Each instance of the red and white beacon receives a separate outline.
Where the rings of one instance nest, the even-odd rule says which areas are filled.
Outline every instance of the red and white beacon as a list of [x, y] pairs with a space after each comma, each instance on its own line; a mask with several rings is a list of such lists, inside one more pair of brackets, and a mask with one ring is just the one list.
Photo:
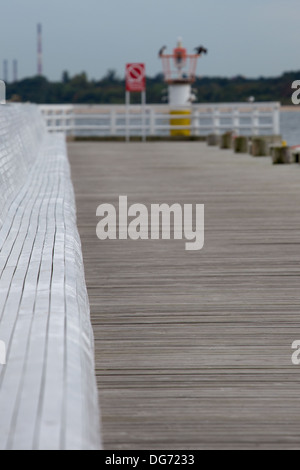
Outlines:
[[[166, 46], [162, 47], [159, 53], [159, 57], [161, 58], [163, 67], [164, 79], [168, 86], [168, 101], [171, 108], [171, 114], [185, 114], [187, 115], [191, 113], [190, 108], [191, 103], [195, 100], [195, 96], [192, 92], [192, 85], [196, 79], [196, 74], [197, 62], [200, 56], [207, 53], [207, 49], [202, 46], [197, 47], [194, 54], [188, 54], [187, 50], [183, 46], [182, 38], [178, 38], [177, 47], [174, 49], [172, 54], [165, 54]], [[190, 135], [190, 131], [188, 129], [184, 130], [172, 131], [171, 135]], [[175, 125], [188, 125], [188, 120], [187, 118], [180, 120], [177, 119], [177, 123], [173, 118]], [[185, 120], [185, 124], [180, 123]]]

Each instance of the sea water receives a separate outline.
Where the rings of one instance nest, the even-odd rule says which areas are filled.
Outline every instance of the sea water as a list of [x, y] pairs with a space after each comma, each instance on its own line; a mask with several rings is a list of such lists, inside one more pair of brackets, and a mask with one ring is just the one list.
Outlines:
[[300, 145], [300, 112], [296, 111], [281, 111], [280, 116], [280, 128], [281, 134], [284, 140], [286, 140], [289, 146]]

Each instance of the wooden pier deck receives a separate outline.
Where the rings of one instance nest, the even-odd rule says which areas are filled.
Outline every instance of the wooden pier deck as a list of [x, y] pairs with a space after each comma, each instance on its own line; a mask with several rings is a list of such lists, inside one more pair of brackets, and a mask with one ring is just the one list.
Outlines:
[[[166, 449], [300, 449], [300, 411], [299, 402], [300, 368], [291, 364], [291, 343], [300, 338], [300, 224], [299, 211], [300, 189], [300, 166], [272, 166], [270, 158], [256, 158], [208, 147], [202, 143], [177, 143], [70, 143], [69, 153], [77, 201], [79, 230], [82, 240], [86, 274], [96, 346], [96, 368], [102, 415], [102, 429], [105, 448], [117, 450]], [[96, 207], [105, 202], [117, 205], [119, 195], [128, 195], [128, 203], [205, 203], [205, 248], [198, 252], [185, 252], [184, 241], [99, 241], [96, 237]]]

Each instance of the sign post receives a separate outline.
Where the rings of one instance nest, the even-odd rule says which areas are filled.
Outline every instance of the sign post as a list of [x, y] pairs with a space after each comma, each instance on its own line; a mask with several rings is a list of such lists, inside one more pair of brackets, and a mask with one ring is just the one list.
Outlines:
[[142, 140], [145, 141], [146, 139], [145, 113], [146, 111], [146, 83], [145, 64], [141, 63], [131, 63], [126, 65], [126, 141], [130, 141], [130, 92], [141, 92], [142, 114]]

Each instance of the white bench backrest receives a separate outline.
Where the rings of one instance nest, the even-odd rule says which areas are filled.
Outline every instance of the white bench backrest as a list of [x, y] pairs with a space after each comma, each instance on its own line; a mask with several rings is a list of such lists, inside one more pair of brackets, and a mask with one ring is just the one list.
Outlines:
[[32, 105], [0, 105], [0, 228], [2, 226], [7, 207], [10, 202], [24, 182], [32, 165], [37, 157], [46, 129], [44, 122], [37, 107]]

